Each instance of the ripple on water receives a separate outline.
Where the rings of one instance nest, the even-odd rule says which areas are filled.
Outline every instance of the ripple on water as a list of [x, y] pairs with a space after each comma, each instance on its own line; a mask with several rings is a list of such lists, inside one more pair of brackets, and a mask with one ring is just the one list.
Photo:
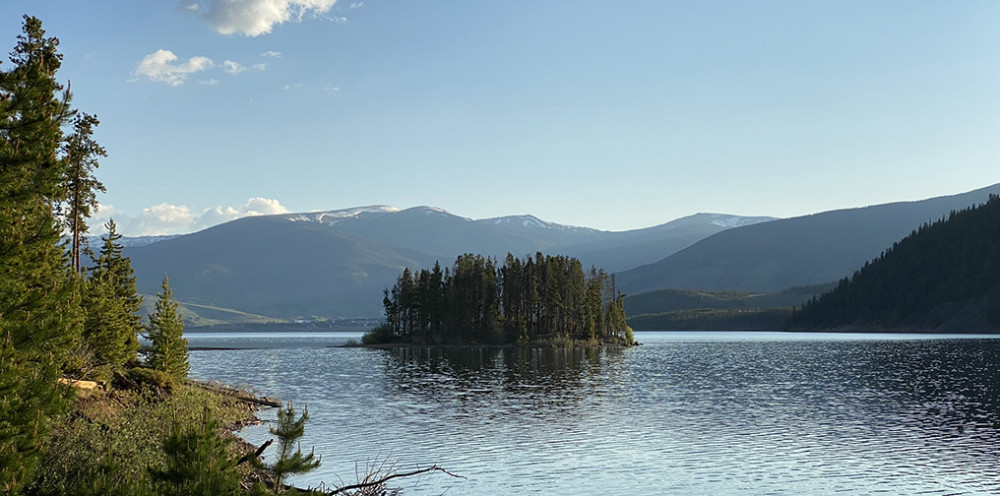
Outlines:
[[[324, 459], [320, 470], [296, 481], [301, 484], [350, 482], [369, 463], [384, 459], [402, 471], [435, 463], [470, 478], [461, 480], [438, 476], [403, 482], [409, 495], [439, 494], [446, 489], [463, 495], [526, 494], [707, 494], [720, 495], [879, 494], [980, 495], [1000, 492], [997, 458], [1000, 342], [993, 340], [943, 340], [774, 338], [745, 335], [732, 339], [680, 340], [649, 335], [641, 339], [648, 345], [631, 350], [535, 349], [422, 349], [388, 350], [301, 348], [191, 352], [192, 375], [235, 384], [249, 384], [261, 391], [309, 406], [311, 419], [302, 446], [315, 446]], [[266, 426], [243, 432], [253, 442], [268, 438]]]

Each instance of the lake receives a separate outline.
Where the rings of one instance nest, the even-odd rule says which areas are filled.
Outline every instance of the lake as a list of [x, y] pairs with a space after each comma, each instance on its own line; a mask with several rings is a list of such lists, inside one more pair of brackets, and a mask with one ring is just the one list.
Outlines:
[[[439, 474], [396, 480], [406, 495], [458, 494], [631, 495], [983, 495], [1000, 493], [1000, 339], [964, 336], [748, 333], [638, 333], [642, 347], [620, 350], [545, 348], [405, 348], [381, 350], [330, 347], [359, 335], [298, 333], [292, 335], [191, 333], [190, 346], [256, 348], [191, 351], [192, 377], [254, 387], [257, 392], [308, 406], [310, 417], [302, 447], [323, 456], [320, 469], [292, 480], [296, 484], [337, 486], [353, 482], [373, 464], [405, 471], [436, 464], [466, 479]], [[271, 437], [265, 425], [244, 429], [242, 435], [257, 445]], [[275, 417], [272, 409], [261, 412], [262, 419]]]

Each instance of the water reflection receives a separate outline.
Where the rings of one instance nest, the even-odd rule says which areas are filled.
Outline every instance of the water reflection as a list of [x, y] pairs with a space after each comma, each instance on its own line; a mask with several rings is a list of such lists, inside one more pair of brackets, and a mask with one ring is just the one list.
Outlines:
[[579, 415], [584, 403], [600, 400], [608, 388], [608, 382], [620, 377], [628, 350], [613, 348], [603, 349], [583, 347], [548, 347], [398, 347], [383, 351], [382, 372], [395, 395], [414, 395], [413, 401], [447, 404], [463, 411], [477, 411], [487, 417], [499, 415], [525, 415], [543, 418], [557, 412], [562, 415]]
[[[193, 375], [230, 382], [250, 382], [270, 394], [308, 404], [312, 420], [303, 444], [323, 455], [323, 467], [303, 482], [348, 480], [356, 465], [381, 454], [404, 469], [438, 463], [471, 479], [462, 482], [431, 480], [407, 487], [407, 494], [439, 494], [451, 486], [456, 494], [706, 494], [725, 495], [788, 494], [1000, 494], [996, 445], [1000, 442], [1000, 339], [912, 339], [741, 336], [700, 339], [642, 335], [646, 346], [627, 350], [572, 348], [403, 348], [383, 350], [297, 348], [192, 352]], [[247, 436], [253, 441], [267, 439], [266, 428]]]

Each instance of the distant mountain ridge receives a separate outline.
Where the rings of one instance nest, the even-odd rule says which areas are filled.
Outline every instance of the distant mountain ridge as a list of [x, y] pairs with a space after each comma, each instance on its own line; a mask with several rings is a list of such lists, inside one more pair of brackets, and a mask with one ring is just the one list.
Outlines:
[[168, 274], [175, 297], [181, 301], [278, 318], [317, 316], [332, 318], [374, 317], [380, 314], [382, 290], [392, 284], [404, 267], [428, 267], [436, 261], [447, 267], [462, 253], [475, 253], [502, 258], [509, 252], [521, 257], [540, 252], [578, 256], [588, 268], [591, 264], [612, 271], [658, 260], [730, 225], [766, 221], [772, 218], [746, 218], [716, 214], [700, 214], [646, 229], [616, 232], [546, 222], [530, 214], [475, 220], [432, 207], [416, 207], [402, 210], [382, 205], [346, 209], [242, 218], [198, 232], [127, 249], [125, 254], [131, 257], [141, 293], [155, 294], [164, 274]]
[[742, 291], [778, 291], [795, 286], [804, 286], [827, 283], [845, 277], [924, 223], [935, 221], [954, 211], [985, 202], [990, 193], [1000, 193], [1000, 184], [965, 193], [912, 202], [900, 202], [853, 209], [839, 210], [733, 228], [707, 237], [657, 262], [619, 273], [617, 279], [624, 292], [632, 294], [667, 288]]

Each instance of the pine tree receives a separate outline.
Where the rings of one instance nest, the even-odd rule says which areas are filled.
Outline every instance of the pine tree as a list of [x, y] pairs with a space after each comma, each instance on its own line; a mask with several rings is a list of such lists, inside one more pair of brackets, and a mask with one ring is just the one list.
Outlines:
[[290, 401], [286, 407], [279, 409], [277, 415], [277, 426], [269, 429], [272, 434], [278, 437], [279, 452], [277, 460], [267, 467], [275, 474], [275, 487], [277, 492], [282, 492], [284, 488], [284, 481], [288, 475], [307, 473], [320, 465], [320, 459], [315, 459], [313, 450], [308, 455], [304, 455], [298, 445], [298, 441], [304, 436], [305, 424], [308, 419], [308, 409], [304, 410], [302, 415], [296, 420], [294, 405]]
[[172, 297], [168, 277], [164, 276], [162, 287], [162, 292], [158, 293], [158, 298], [154, 313], [149, 316], [149, 324], [147, 338], [152, 342], [147, 357], [147, 364], [151, 368], [165, 372], [171, 376], [177, 381], [183, 381], [187, 376], [189, 370], [188, 353], [188, 342], [183, 336], [184, 323], [182, 317], [178, 311], [178, 304]]
[[240, 475], [233, 460], [230, 456], [227, 447], [230, 441], [219, 434], [219, 423], [206, 408], [201, 425], [191, 430], [182, 430], [178, 425], [174, 425], [172, 434], [164, 442], [163, 449], [167, 456], [167, 465], [163, 468], [150, 468], [150, 474], [157, 487], [157, 494], [184, 496], [220, 496], [240, 494]]
[[87, 320], [84, 330], [84, 337], [95, 353], [99, 362], [118, 368], [134, 360], [139, 349], [138, 336], [143, 329], [139, 311], [143, 300], [136, 289], [134, 272], [129, 259], [122, 255], [122, 245], [118, 243], [121, 237], [117, 232], [115, 222], [111, 219], [106, 225], [108, 231], [96, 262], [96, 266], [91, 269], [84, 305], [87, 310]]
[[58, 39], [45, 36], [39, 19], [25, 16], [22, 35], [10, 57], [13, 67], [0, 73], [0, 493], [16, 492], [31, 478], [40, 459], [42, 447], [50, 427], [48, 419], [67, 405], [65, 397], [69, 392], [57, 383], [67, 351], [80, 329], [79, 298], [68, 270], [68, 261], [59, 243], [60, 231], [51, 207], [60, 200], [60, 185], [63, 174], [62, 163], [57, 157], [62, 137], [61, 127], [70, 117], [69, 94], [54, 78], [63, 58], [57, 51]]
[[63, 147], [65, 166], [65, 176], [63, 182], [65, 201], [60, 205], [64, 226], [72, 235], [70, 248], [71, 264], [75, 272], [81, 272], [81, 247], [86, 241], [85, 233], [88, 229], [86, 222], [97, 205], [96, 193], [106, 191], [105, 187], [94, 175], [94, 169], [98, 167], [97, 158], [106, 156], [106, 150], [93, 140], [93, 130], [100, 123], [95, 116], [83, 113], [76, 116], [73, 122], [74, 132], [67, 140]]

